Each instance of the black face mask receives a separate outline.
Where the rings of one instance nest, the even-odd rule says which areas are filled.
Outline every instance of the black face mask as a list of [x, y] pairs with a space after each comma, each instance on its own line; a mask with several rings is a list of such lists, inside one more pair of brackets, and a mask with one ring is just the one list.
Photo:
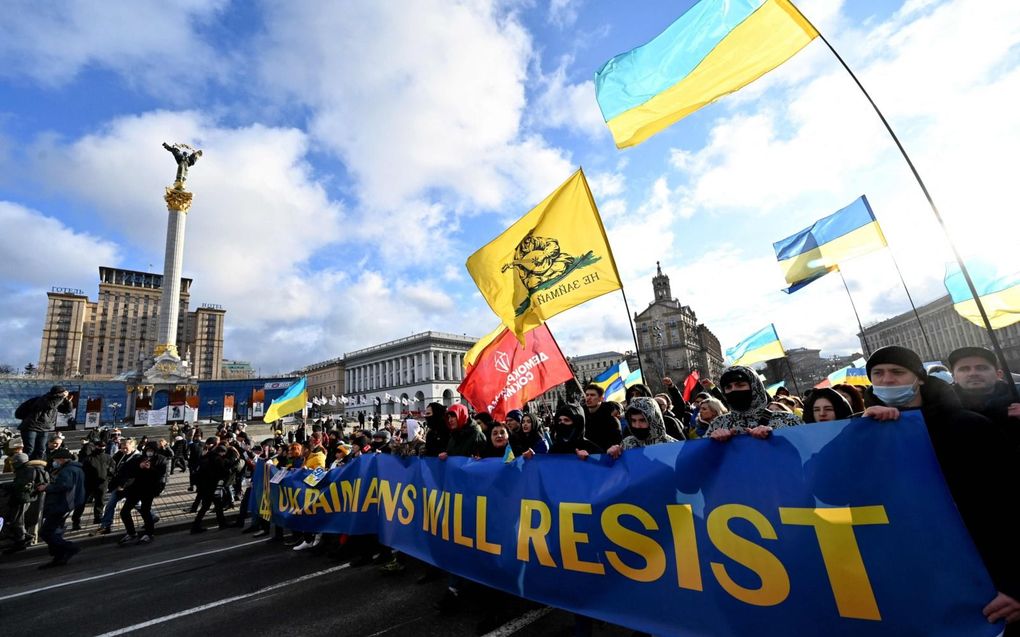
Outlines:
[[753, 391], [749, 389], [747, 390], [736, 390], [725, 394], [726, 401], [734, 410], [741, 411], [745, 411], [749, 409], [753, 401]]
[[630, 430], [632, 435], [639, 440], [645, 440], [649, 438], [650, 434], [650, 428], [640, 428], [632, 427]]

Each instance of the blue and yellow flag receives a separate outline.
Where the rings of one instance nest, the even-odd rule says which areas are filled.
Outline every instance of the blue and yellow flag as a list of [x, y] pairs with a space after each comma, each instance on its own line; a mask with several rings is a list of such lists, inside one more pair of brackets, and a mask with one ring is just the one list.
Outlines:
[[653, 40], [637, 48], [612, 58], [596, 73], [595, 82], [597, 100], [618, 148], [636, 145], [704, 106], [745, 86], [784, 62], [818, 36], [817, 32], [789, 0], [701, 0]]
[[630, 371], [627, 362], [624, 360], [607, 368], [607, 369], [592, 380], [593, 383], [603, 388], [604, 392], [603, 400], [621, 402], [625, 399], [626, 389], [625, 381], [630, 377]]
[[[967, 268], [993, 329], [999, 329], [1020, 321], [1020, 270], [1005, 271], [986, 261], [978, 260], [968, 260]], [[961, 271], [956, 263], [947, 264], [945, 285], [954, 304], [954, 309], [964, 318], [981, 327], [985, 326], [972, 294]]]
[[811, 226], [773, 244], [777, 258], [789, 287], [785, 292], [793, 293], [837, 268], [840, 262], [878, 250], [888, 245], [865, 195], [863, 195], [852, 203], [839, 211], [817, 221]]
[[506, 446], [505, 451], [503, 457], [503, 462], [508, 464], [513, 462], [516, 457], [512, 450], [511, 445], [508, 443]]
[[728, 365], [741, 365], [748, 366], [758, 362], [785, 357], [786, 353], [780, 341], [773, 324], [769, 325], [743, 340], [735, 346], [726, 350], [725, 355]]
[[264, 422], [272, 422], [290, 414], [303, 410], [307, 405], [307, 378], [303, 377], [294, 383], [279, 397], [274, 399], [264, 415]]
[[636, 384], [644, 384], [644, 381], [641, 369], [637, 369], [630, 372], [630, 374], [625, 377], [624, 382], [625, 387], [628, 388]]
[[840, 369], [828, 375], [827, 379], [831, 385], [842, 384], [846, 384], [865, 387], [872, 384], [867, 376], [866, 369], [862, 367], [849, 366]]
[[621, 288], [621, 282], [603, 225], [583, 172], [579, 170], [537, 206], [493, 240], [467, 258], [466, 268], [492, 310], [523, 345], [525, 333], [542, 324], [550, 317], [594, 298]]

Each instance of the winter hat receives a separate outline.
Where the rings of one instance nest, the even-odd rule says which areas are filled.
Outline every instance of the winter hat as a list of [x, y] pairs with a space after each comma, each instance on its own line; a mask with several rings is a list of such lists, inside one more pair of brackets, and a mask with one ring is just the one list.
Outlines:
[[73, 459], [73, 455], [69, 449], [61, 448], [54, 451], [51, 455], [51, 459]]
[[513, 420], [519, 423], [523, 421], [523, 411], [516, 409], [514, 409], [507, 412], [506, 417], [507, 420]]
[[950, 370], [955, 367], [956, 363], [963, 358], [972, 357], [979, 357], [989, 362], [993, 367], [998, 368], [998, 362], [994, 354], [987, 348], [970, 346], [971, 347], [962, 347], [955, 350], [949, 354], [948, 361]]
[[67, 390], [63, 386], [55, 385], [49, 390], [49, 394], [55, 396], [63, 393]]
[[12, 455], [12, 464], [16, 466], [20, 466], [25, 464], [29, 462], [29, 456], [24, 453], [17, 453]]
[[867, 361], [866, 366], [866, 372], [870, 380], [872, 370], [875, 365], [884, 364], [892, 364], [900, 366], [914, 373], [918, 378], [923, 379], [927, 376], [927, 372], [923, 366], [920, 357], [913, 351], [907, 348], [893, 345], [881, 348], [874, 352]]

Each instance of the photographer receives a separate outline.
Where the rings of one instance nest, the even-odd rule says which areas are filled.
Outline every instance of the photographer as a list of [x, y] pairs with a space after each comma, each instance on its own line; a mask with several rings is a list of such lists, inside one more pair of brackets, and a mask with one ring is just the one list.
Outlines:
[[69, 398], [69, 392], [63, 387], [58, 385], [52, 387], [47, 394], [29, 399], [21, 404], [15, 411], [15, 418], [22, 420], [19, 429], [25, 445], [25, 452], [29, 455], [31, 460], [42, 459], [45, 453], [49, 434], [56, 430], [56, 419], [58, 413], [69, 414], [72, 410], [72, 405]]

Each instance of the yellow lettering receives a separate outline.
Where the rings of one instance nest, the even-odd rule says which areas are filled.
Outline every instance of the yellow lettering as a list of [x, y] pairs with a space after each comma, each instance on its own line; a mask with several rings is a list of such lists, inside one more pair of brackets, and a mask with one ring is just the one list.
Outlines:
[[464, 536], [462, 532], [462, 517], [463, 498], [461, 493], [454, 494], [453, 529], [454, 543], [473, 549], [474, 543], [471, 537]]
[[690, 504], [667, 505], [667, 511], [672, 532], [679, 588], [702, 591], [703, 587], [692, 508]]
[[289, 504], [289, 508], [291, 513], [296, 514], [301, 514], [301, 507], [297, 496], [298, 494], [297, 490], [289, 487], [287, 487], [287, 493]]
[[398, 521], [405, 526], [410, 524], [413, 519], [415, 510], [414, 500], [417, 496], [417, 490], [413, 483], [405, 486], [402, 493], [401, 502], [402, 509], [398, 511]]
[[311, 512], [314, 516], [320, 509], [326, 513], [332, 513], [332, 510], [324, 492], [316, 491], [316, 498]]
[[502, 549], [501, 545], [488, 542], [486, 538], [487, 498], [484, 496], [476, 496], [476, 525], [477, 547], [480, 550], [495, 555], [501, 555]]
[[443, 504], [442, 521], [442, 530], [441, 537], [448, 542], [449, 538], [450, 514], [449, 516], [450, 504], [450, 493], [444, 491], [442, 495]]
[[758, 511], [745, 505], [730, 504], [717, 507], [708, 516], [707, 527], [710, 540], [726, 556], [754, 572], [761, 579], [761, 586], [756, 589], [744, 588], [731, 579], [722, 563], [710, 562], [712, 571], [722, 588], [735, 598], [746, 603], [758, 606], [774, 606], [785, 600], [790, 593], [790, 583], [788, 575], [781, 562], [771, 553], [762, 547], [734, 533], [729, 527], [729, 521], [734, 518], [741, 518], [750, 522], [763, 539], [777, 540], [777, 535], [768, 520]]
[[343, 511], [338, 489], [336, 483], [331, 483], [327, 486], [332, 504], [332, 508], [333, 512], [339, 512]]
[[604, 566], [600, 563], [583, 561], [578, 557], [577, 544], [588, 544], [588, 534], [575, 531], [574, 524], [574, 515], [591, 515], [591, 505], [587, 503], [562, 502], [559, 506], [559, 527], [560, 545], [564, 568], [571, 570], [601, 575], [605, 573]]
[[[535, 553], [539, 562], [544, 566], [555, 568], [557, 566], [550, 553], [546, 538], [551, 528], [551, 514], [547, 504], [538, 500], [522, 499], [520, 512], [517, 545], [517, 559], [526, 562], [530, 561], [530, 546], [534, 545]], [[539, 518], [537, 526], [533, 526], [533, 512], [537, 512]]]
[[423, 530], [436, 535], [438, 528], [439, 517], [443, 508], [443, 499], [439, 495], [439, 491], [435, 489], [431, 490], [423, 488]]
[[303, 496], [304, 494], [304, 502], [301, 511], [304, 515], [312, 512], [310, 510], [318, 495], [318, 490], [314, 489], [304, 489]]
[[615, 551], [606, 551], [605, 555], [611, 566], [627, 578], [640, 582], [652, 582], [661, 577], [665, 570], [666, 564], [665, 552], [659, 544], [650, 538], [627, 528], [620, 524], [619, 518], [625, 515], [634, 517], [642, 524], [645, 530], [652, 531], [659, 529], [656, 522], [649, 513], [635, 505], [620, 503], [608, 507], [602, 512], [601, 521], [603, 531], [608, 539], [627, 551], [633, 552], [643, 559], [645, 567], [638, 569], [630, 566], [623, 562]]
[[357, 511], [360, 495], [361, 478], [357, 478], [353, 484], [349, 481], [342, 481], [341, 484], [344, 504], [343, 511]]
[[280, 485], [278, 491], [278, 502], [277, 511], [281, 513], [287, 512], [288, 505], [288, 501], [287, 488]]
[[402, 487], [402, 483], [398, 483], [392, 492], [388, 480], [382, 480], [380, 483], [380, 493], [385, 515], [387, 520], [392, 522], [396, 506]]
[[889, 524], [884, 506], [866, 506], [843, 508], [779, 508], [780, 518], [784, 524], [810, 526], [814, 528], [839, 614], [843, 617], [881, 621], [881, 617], [853, 529], [854, 525]]
[[374, 505], [378, 506], [379, 502], [378, 483], [378, 479], [373, 477], [369, 483], [366, 495], [362, 505], [361, 512], [366, 512], [370, 506]]

